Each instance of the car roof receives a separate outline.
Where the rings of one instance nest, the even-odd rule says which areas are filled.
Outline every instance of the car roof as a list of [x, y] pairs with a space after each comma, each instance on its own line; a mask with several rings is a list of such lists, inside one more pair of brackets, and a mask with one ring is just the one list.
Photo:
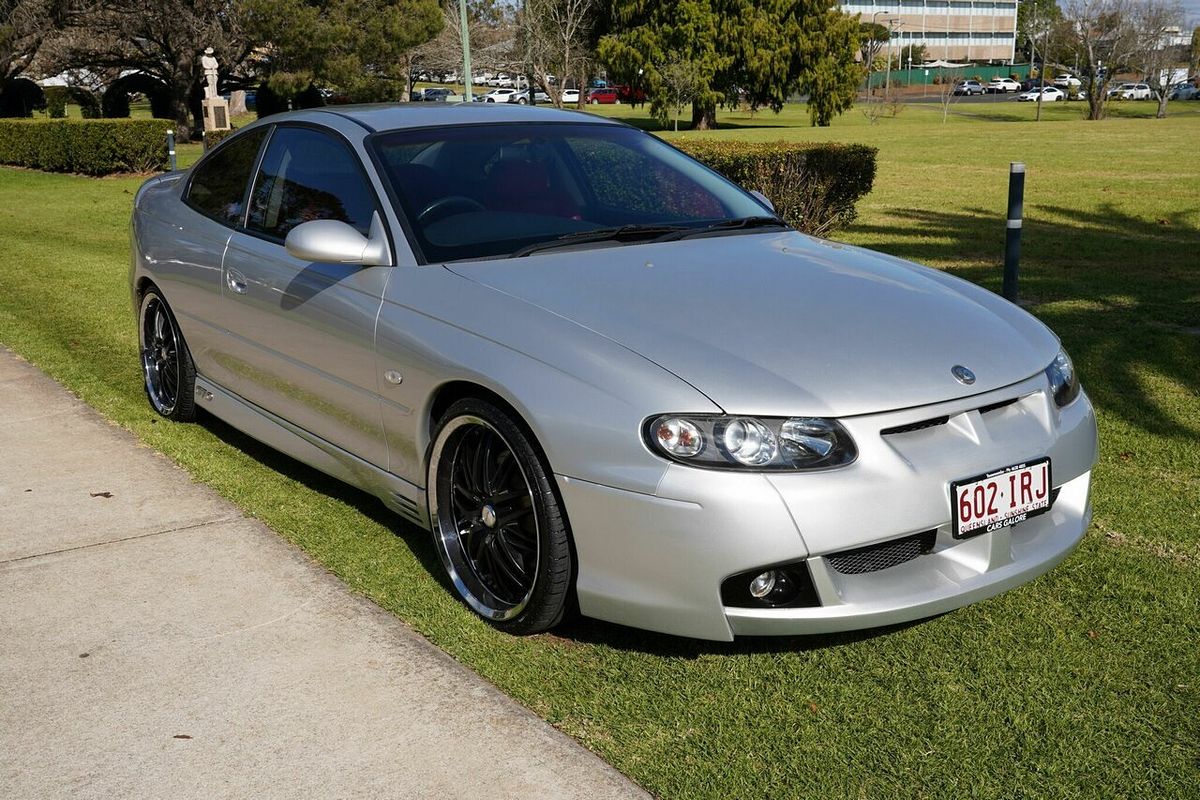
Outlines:
[[282, 113], [263, 118], [262, 122], [319, 121], [322, 116], [333, 115], [350, 120], [371, 132], [448, 125], [468, 125], [485, 123], [538, 122], [582, 122], [617, 125], [624, 123], [584, 112], [514, 104], [461, 102], [457, 103], [400, 103], [357, 105], [335, 105]]

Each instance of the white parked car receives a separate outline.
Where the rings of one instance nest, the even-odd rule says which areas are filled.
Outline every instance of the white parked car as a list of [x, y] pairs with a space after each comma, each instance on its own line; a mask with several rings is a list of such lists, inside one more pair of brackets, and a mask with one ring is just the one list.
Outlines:
[[1148, 84], [1142, 83], [1124, 83], [1108, 91], [1108, 97], [1111, 99], [1134, 100], [1148, 100], [1152, 97], [1152, 92]]
[[1052, 82], [1054, 86], [1062, 88], [1078, 87], [1082, 85], [1082, 83], [1080, 79], [1069, 74], [1063, 74], [1056, 77]]
[[497, 88], [477, 99], [479, 102], [498, 103], [505, 103], [512, 102], [513, 98], [517, 93], [517, 90], [513, 88]]
[[1042, 98], [1042, 102], [1050, 102], [1064, 100], [1067, 98], [1067, 94], [1062, 89], [1055, 86], [1046, 86], [1044, 87], [1036, 87], [1018, 95], [1017, 100], [1023, 102], [1037, 102], [1040, 93]]
[[[528, 105], [529, 91], [526, 89], [510, 95], [509, 102], [515, 102], [522, 105]], [[534, 93], [534, 97], [537, 104], [549, 103], [550, 99], [549, 95], [541, 89], [537, 89]]]
[[562, 103], [578, 103], [580, 96], [580, 91], [577, 89], [565, 89], [562, 93]]
[[485, 85], [493, 78], [493, 74], [489, 72], [484, 72], [473, 75], [472, 83], [478, 85]]
[[1021, 84], [1015, 80], [1009, 78], [995, 77], [989, 82], [985, 88], [988, 93], [1000, 93], [1019, 92], [1021, 88]]

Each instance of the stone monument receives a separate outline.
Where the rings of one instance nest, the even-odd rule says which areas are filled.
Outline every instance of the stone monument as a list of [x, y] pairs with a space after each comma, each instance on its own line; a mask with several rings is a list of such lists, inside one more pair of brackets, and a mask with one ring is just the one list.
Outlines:
[[204, 128], [205, 132], [230, 129], [228, 102], [218, 95], [217, 89], [218, 75], [218, 63], [213, 55], [214, 51], [212, 47], [206, 47], [201, 58], [201, 64], [205, 78], [205, 96], [202, 101]]

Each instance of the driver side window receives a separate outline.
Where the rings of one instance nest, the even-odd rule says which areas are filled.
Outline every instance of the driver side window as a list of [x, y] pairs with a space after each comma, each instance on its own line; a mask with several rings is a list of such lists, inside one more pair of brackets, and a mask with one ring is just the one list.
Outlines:
[[365, 236], [369, 234], [372, 215], [376, 209], [375, 198], [360, 168], [357, 156], [331, 135], [309, 128], [279, 126], [270, 140], [251, 194], [247, 229], [282, 241], [292, 228], [304, 222], [328, 219], [346, 222]]

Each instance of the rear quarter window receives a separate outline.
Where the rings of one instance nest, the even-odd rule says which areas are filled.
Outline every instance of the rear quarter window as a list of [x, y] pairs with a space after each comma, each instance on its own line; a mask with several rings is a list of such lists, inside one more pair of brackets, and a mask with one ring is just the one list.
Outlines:
[[265, 127], [238, 136], [221, 147], [194, 168], [185, 199], [188, 205], [203, 214], [223, 224], [235, 227], [241, 223], [245, 209], [246, 188], [255, 164], [260, 147], [267, 132]]

